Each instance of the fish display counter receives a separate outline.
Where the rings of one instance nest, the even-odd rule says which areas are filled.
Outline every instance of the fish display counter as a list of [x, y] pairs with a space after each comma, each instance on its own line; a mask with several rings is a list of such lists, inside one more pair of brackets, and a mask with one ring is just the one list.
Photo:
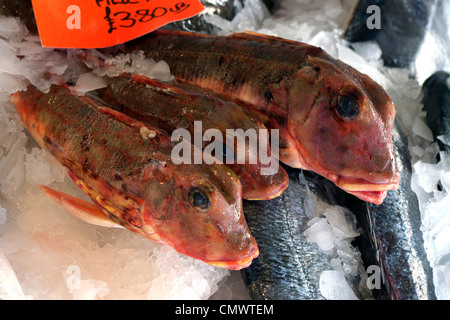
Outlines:
[[[448, 115], [450, 91], [450, 6], [444, 1], [396, 1], [228, 0], [200, 1], [206, 10], [192, 18], [176, 21], [136, 39], [107, 48], [71, 49], [43, 47], [30, 1], [0, 1], [0, 183], [0, 299], [54, 299], [309, 300], [409, 300], [450, 298], [450, 248], [448, 208], [450, 184]], [[151, 12], [138, 10], [135, 17], [106, 9], [109, 27], [130, 28], [138, 22], [149, 22], [168, 9], [158, 7]], [[409, 36], [395, 23], [404, 19], [418, 28]], [[190, 6], [177, 3], [172, 9], [179, 12]]]

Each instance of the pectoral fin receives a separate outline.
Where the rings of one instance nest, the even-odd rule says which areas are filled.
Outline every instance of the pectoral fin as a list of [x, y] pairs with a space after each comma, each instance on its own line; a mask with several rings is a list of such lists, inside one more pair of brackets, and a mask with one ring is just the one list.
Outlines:
[[106, 213], [105, 213], [93, 204], [75, 197], [69, 195], [49, 188], [45, 186], [41, 185], [40, 188], [49, 198], [63, 206], [67, 211], [76, 217], [88, 223], [104, 227], [123, 228], [123, 227], [110, 219]]

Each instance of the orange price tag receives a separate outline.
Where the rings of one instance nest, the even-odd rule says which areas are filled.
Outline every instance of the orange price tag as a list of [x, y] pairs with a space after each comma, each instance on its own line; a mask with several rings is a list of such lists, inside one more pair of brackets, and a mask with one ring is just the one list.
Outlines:
[[42, 45], [46, 47], [67, 48], [99, 48], [111, 46], [131, 40], [154, 30], [170, 22], [182, 20], [192, 17], [205, 9], [199, 0], [66, 0], [32, 0], [33, 7], [37, 23]]

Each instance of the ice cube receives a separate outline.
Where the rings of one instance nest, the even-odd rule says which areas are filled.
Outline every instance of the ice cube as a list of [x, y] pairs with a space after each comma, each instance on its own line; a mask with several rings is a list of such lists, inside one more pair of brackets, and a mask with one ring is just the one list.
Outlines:
[[438, 183], [443, 172], [440, 170], [440, 166], [435, 164], [431, 164], [422, 162], [423, 161], [418, 161], [413, 167], [414, 171], [417, 175], [418, 183], [420, 187], [422, 187], [425, 192], [430, 193], [434, 191], [437, 187]]
[[335, 237], [329, 224], [325, 218], [315, 218], [313, 224], [306, 230], [304, 232], [306, 239], [310, 242], [316, 243], [322, 251], [330, 251], [334, 246], [334, 241]]
[[19, 42], [20, 41], [28, 34], [28, 30], [24, 24], [20, 22], [19, 18], [15, 17], [4, 17], [2, 16], [0, 20], [0, 37], [9, 39], [15, 42]]
[[[437, 261], [438, 260], [442, 259], [442, 257], [446, 257], [445, 256], [450, 254], [450, 225], [448, 225], [440, 231], [436, 236], [434, 242], [434, 248]], [[443, 223], [442, 219], [439, 223]]]
[[260, 27], [262, 23], [270, 14], [266, 6], [259, 0], [247, 0], [244, 6], [235, 16], [231, 22], [231, 25], [234, 30], [249, 30], [253, 31]]
[[433, 278], [436, 289], [436, 295], [439, 300], [449, 300], [450, 298], [450, 261], [449, 261], [445, 263], [445, 264], [437, 266], [433, 269]]
[[72, 92], [73, 92], [79, 95], [84, 95], [86, 92], [99, 89], [107, 86], [107, 81], [102, 78], [98, 76], [92, 72], [88, 72], [80, 75], [77, 82], [75, 86], [70, 88]]
[[25, 155], [25, 162], [26, 182], [34, 184], [41, 184], [46, 185], [50, 184], [54, 181], [50, 166], [43, 156], [41, 149], [37, 148], [33, 148], [30, 154]]
[[447, 194], [450, 194], [450, 170], [446, 170], [442, 175], [440, 181], [443, 188]]
[[230, 276], [226, 277], [218, 283], [218, 291], [211, 296], [210, 299], [215, 300], [249, 300], [250, 298], [249, 294], [245, 285], [244, 281], [242, 281], [242, 276], [240, 271], [230, 271]]
[[0, 190], [9, 198], [15, 198], [15, 192], [19, 189], [23, 182], [25, 178], [24, 157], [26, 152], [25, 149], [25, 143], [27, 142], [27, 138], [24, 133], [18, 135], [16, 142], [13, 145], [9, 151], [7, 155], [0, 159]]
[[15, 272], [10, 264], [7, 256], [4, 251], [0, 247], [0, 300], [22, 300], [26, 299], [21, 286], [18, 280]]
[[181, 255], [171, 248], [167, 246], [163, 246], [160, 251], [155, 251], [156, 255], [155, 265], [159, 271], [159, 276], [151, 282], [151, 287], [148, 293], [148, 299], [187, 299], [192, 300], [205, 299], [214, 293], [217, 289], [217, 283], [230, 273], [228, 270], [211, 266], [205, 263], [186, 256]]
[[425, 153], [425, 151], [422, 147], [418, 146], [411, 146], [410, 148], [412, 152], [418, 156], [419, 158], [423, 157], [424, 153]]
[[14, 74], [2, 73], [0, 76], [0, 92], [4, 94], [4, 98], [0, 99], [1, 100], [6, 101], [9, 99], [9, 95], [15, 92], [25, 90], [27, 87], [27, 83], [24, 77]]
[[161, 60], [152, 66], [148, 71], [147, 76], [156, 80], [169, 83], [173, 81], [175, 79], [173, 75], [170, 74], [170, 68], [167, 62]]
[[332, 229], [335, 236], [340, 239], [353, 238], [359, 235], [360, 233], [354, 232], [354, 228], [355, 224], [353, 214], [348, 210], [342, 207], [334, 206], [326, 210], [324, 214], [328, 221]]
[[418, 116], [416, 116], [414, 120], [414, 121], [412, 129], [415, 134], [429, 141], [433, 141], [434, 140], [432, 131], [431, 130], [424, 121]]
[[355, 294], [347, 282], [345, 278], [344, 273], [340, 271], [331, 270], [323, 271], [320, 277], [319, 285], [322, 296], [329, 300], [359, 300]]
[[330, 19], [327, 20], [331, 21], [340, 15], [343, 11], [343, 9], [339, 1], [334, 1], [336, 2], [328, 2], [327, 5], [327, 10], [324, 10], [325, 15]]
[[363, 57], [353, 50], [341, 44], [338, 44], [338, 55], [339, 59], [348, 64], [352, 66], [356, 67], [367, 64], [367, 62]]
[[[436, 137], [440, 140], [440, 141], [449, 146], [450, 146], [450, 133], [445, 134], [447, 135], [442, 135]], [[450, 77], [449, 78], [450, 80]]]
[[39, 36], [36, 38], [30, 37], [26, 39], [29, 41], [24, 41], [16, 44], [15, 46], [18, 50], [18, 55], [23, 56], [27, 56], [44, 53], [53, 51], [55, 49], [51, 48], [42, 47]]
[[361, 253], [348, 242], [346, 241], [340, 241], [337, 246], [337, 253], [342, 263], [342, 270], [346, 273], [356, 277], [359, 273], [360, 267], [360, 262], [362, 266]]
[[[448, 212], [448, 208], [450, 207], [450, 194], [449, 193], [439, 201], [437, 201], [433, 198], [430, 198], [426, 203], [421, 203], [422, 225], [423, 230], [435, 230], [436, 225], [440, 228], [446, 225], [442, 223], [447, 216]], [[436, 231], [433, 233], [437, 233]]]
[[[314, 46], [320, 47], [324, 50], [331, 55], [335, 57], [338, 56], [338, 51], [339, 53], [337, 46], [334, 32], [326, 31], [320, 31], [311, 39], [310, 39], [309, 43]], [[341, 52], [343, 58], [348, 57], [344, 55], [349, 51], [345, 50], [344, 49], [345, 53], [343, 55]], [[354, 56], [352, 53], [352, 57]]]
[[382, 51], [376, 41], [366, 41], [364, 42], [356, 42], [351, 44], [355, 51], [357, 53], [365, 59], [365, 60], [370, 61], [376, 61], [380, 59], [381, 59]]
[[100, 281], [92, 279], [86, 280], [80, 280], [78, 287], [70, 290], [73, 296], [73, 300], [92, 300], [101, 298], [107, 295], [109, 292], [108, 284], [103, 281]]

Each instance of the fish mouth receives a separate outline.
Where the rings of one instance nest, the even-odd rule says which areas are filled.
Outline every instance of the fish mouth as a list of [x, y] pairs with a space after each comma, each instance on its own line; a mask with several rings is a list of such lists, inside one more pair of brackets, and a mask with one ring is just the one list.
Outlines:
[[344, 190], [348, 193], [351, 194], [360, 199], [364, 201], [372, 203], [376, 205], [381, 205], [386, 197], [387, 195], [387, 191], [348, 191]]
[[339, 177], [335, 183], [338, 187], [347, 192], [365, 201], [380, 205], [383, 201], [387, 195], [387, 191], [397, 189], [399, 186], [399, 178], [389, 182], [383, 182], [381, 183], [373, 182], [363, 179], [359, 179], [343, 177]]
[[214, 266], [228, 269], [233, 270], [238, 270], [246, 268], [250, 266], [253, 260], [259, 256], [259, 250], [257, 247], [251, 254], [239, 260], [216, 261], [204, 261], [210, 265]]
[[398, 188], [398, 183], [376, 184], [362, 184], [356, 183], [358, 184], [344, 183], [338, 183], [337, 185], [344, 190], [350, 192], [359, 191], [374, 192], [383, 191], [394, 190]]
[[275, 185], [271, 188], [267, 188], [263, 196], [261, 192], [249, 193], [245, 195], [247, 196], [243, 196], [244, 199], [252, 201], [262, 201], [275, 199], [284, 193], [288, 186], [288, 180], [287, 183], [283, 182], [281, 182]]

